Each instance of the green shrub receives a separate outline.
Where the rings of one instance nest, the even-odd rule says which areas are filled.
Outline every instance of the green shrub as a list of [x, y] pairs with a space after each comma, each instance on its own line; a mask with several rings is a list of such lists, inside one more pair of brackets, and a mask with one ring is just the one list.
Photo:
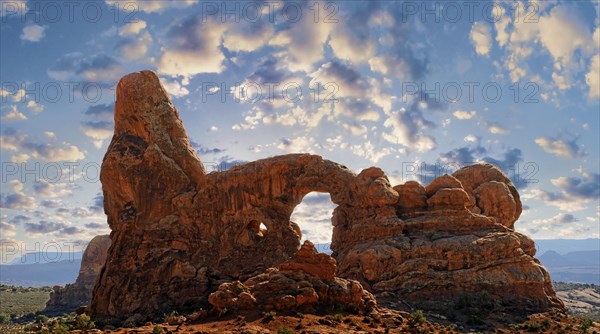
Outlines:
[[0, 313], [0, 324], [9, 323], [11, 319], [9, 315], [5, 313]]
[[75, 329], [83, 330], [88, 329], [94, 329], [95, 327], [95, 323], [91, 320], [89, 316], [85, 314], [80, 314], [82, 315], [78, 315], [75, 319]]
[[265, 320], [269, 321], [273, 320], [276, 315], [276, 312], [274, 311], [270, 311], [268, 312], [263, 312], [262, 314]]
[[408, 321], [408, 326], [411, 328], [415, 328], [427, 322], [427, 320], [422, 310], [415, 310], [411, 315]]
[[48, 317], [42, 314], [40, 314], [36, 316], [36, 321], [44, 324], [50, 319]]
[[283, 327], [277, 330], [277, 334], [295, 334], [295, 332], [287, 328]]
[[156, 325], [155, 327], [154, 325], [153, 332], [151, 333], [156, 334], [163, 334], [164, 332], [164, 330], [162, 326], [158, 325]]
[[579, 330], [580, 328], [581, 333], [587, 333], [589, 328], [591, 328], [593, 324], [592, 320], [588, 319], [587, 319], [580, 325]]

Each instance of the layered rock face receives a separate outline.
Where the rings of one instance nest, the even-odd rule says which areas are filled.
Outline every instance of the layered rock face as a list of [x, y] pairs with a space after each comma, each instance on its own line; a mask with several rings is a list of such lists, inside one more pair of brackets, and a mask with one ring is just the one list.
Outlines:
[[318, 253], [310, 241], [306, 241], [292, 260], [279, 265], [279, 268], [269, 268], [264, 273], [251, 277], [243, 283], [238, 281], [221, 284], [216, 292], [209, 295], [208, 302], [218, 310], [275, 310], [279, 311], [300, 310], [314, 311], [317, 307], [339, 308], [360, 313], [371, 312], [376, 304], [374, 296], [363, 288], [359, 282], [335, 277], [336, 263], [328, 254]]
[[104, 195], [104, 206], [112, 232], [108, 259], [94, 289], [91, 311], [97, 318], [122, 317], [137, 314], [159, 316], [172, 309], [183, 310], [208, 306], [209, 294], [216, 291], [231, 292], [235, 287], [221, 284], [240, 281], [246, 290], [254, 291], [257, 277], [271, 279], [278, 274], [292, 280], [286, 272], [294, 272], [324, 281], [331, 278], [331, 272], [324, 272], [325, 278], [310, 270], [320, 262], [309, 256], [303, 261], [291, 261], [300, 247], [301, 232], [299, 226], [289, 220], [292, 212], [306, 194], [313, 191], [329, 193], [333, 202], [338, 205], [333, 214], [332, 256], [337, 262], [336, 276], [356, 280], [375, 295], [386, 295], [430, 307], [454, 300], [464, 294], [485, 291], [519, 311], [562, 308], [562, 303], [555, 296], [548, 273], [535, 258], [534, 244], [529, 238], [514, 231], [513, 226], [522, 211], [519, 196], [511, 181], [499, 170], [490, 164], [473, 165], [437, 179], [426, 187], [412, 181], [392, 188], [382, 169], [371, 167], [357, 175], [345, 167], [315, 155], [299, 154], [280, 156], [236, 166], [226, 171], [206, 174], [188, 139], [177, 112], [155, 73], [145, 71], [128, 75], [118, 83], [115, 110], [115, 133], [102, 164], [101, 177]]
[[47, 303], [45, 311], [50, 313], [55, 312], [69, 312], [74, 310], [78, 307], [88, 305], [92, 298], [92, 291], [102, 267], [106, 261], [108, 250], [111, 243], [110, 239], [108, 235], [101, 235], [93, 238], [87, 246], [83, 254], [79, 273], [76, 281], [72, 284], [68, 284], [64, 287], [56, 286], [50, 294], [50, 299]]

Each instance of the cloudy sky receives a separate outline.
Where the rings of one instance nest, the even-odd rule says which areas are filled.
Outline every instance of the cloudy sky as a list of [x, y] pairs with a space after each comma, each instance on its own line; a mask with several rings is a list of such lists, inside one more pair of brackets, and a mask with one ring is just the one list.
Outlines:
[[[600, 233], [599, 212], [600, 163], [600, 42], [598, 1], [560, 1], [440, 2], [415, 1], [281, 2], [180, 0], [176, 1], [92, 1], [84, 2], [2, 0], [0, 9], [1, 77], [0, 95], [2, 184], [0, 201], [1, 215], [2, 262], [13, 252], [6, 245], [26, 245], [30, 251], [50, 243], [85, 242], [95, 235], [109, 232], [103, 212], [98, 167], [112, 135], [114, 91], [117, 80], [126, 73], [146, 69], [157, 71], [179, 110], [191, 140], [209, 171], [246, 161], [293, 152], [311, 152], [341, 163], [356, 171], [375, 165], [385, 169], [393, 185], [414, 179], [426, 183], [432, 178], [473, 162], [488, 161], [502, 168], [518, 187], [526, 208], [515, 228], [537, 239], [598, 237]], [[333, 207], [327, 195], [315, 195], [305, 199], [293, 215], [309, 239], [326, 243], [331, 236], [329, 220]]]

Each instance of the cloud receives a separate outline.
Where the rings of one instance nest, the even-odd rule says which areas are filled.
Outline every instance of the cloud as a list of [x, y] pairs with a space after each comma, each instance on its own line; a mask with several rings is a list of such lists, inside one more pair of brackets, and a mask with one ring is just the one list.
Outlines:
[[101, 54], [86, 56], [82, 53], [78, 52], [74, 52], [65, 54], [56, 60], [55, 64], [48, 69], [48, 75], [52, 78], [58, 80], [68, 80], [77, 79], [95, 82], [107, 82], [114, 83], [124, 74], [125, 70], [123, 66], [114, 58], [105, 54]]
[[6, 2], [1, 4], [0, 7], [0, 17], [4, 17], [4, 16], [17, 14], [20, 15], [24, 15], [28, 10], [27, 4], [27, 0], [11, 0], [10, 2]]
[[136, 12], [141, 11], [151, 13], [161, 12], [165, 10], [173, 8], [176, 9], [183, 9], [196, 4], [199, 0], [177, 0], [173, 1], [157, 0], [128, 0], [126, 3], [121, 0], [106, 0], [107, 4], [115, 7], [121, 10]]
[[27, 106], [31, 111], [35, 113], [39, 113], [43, 111], [45, 106], [37, 104], [36, 101], [32, 100], [30, 100], [29, 102], [28, 100]]
[[464, 111], [458, 110], [453, 113], [454, 117], [460, 120], [467, 120], [471, 119], [477, 115], [476, 111]]
[[97, 119], [102, 120], [108, 121], [113, 120], [114, 116], [114, 103], [109, 104], [103, 104], [93, 105], [89, 107], [84, 113], [85, 115], [93, 117]]
[[220, 49], [222, 33], [226, 30], [226, 26], [214, 20], [203, 20], [198, 16], [193, 16], [171, 27], [167, 34], [168, 45], [163, 49], [163, 53], [156, 64], [159, 72], [162, 74], [173, 76], [191, 76], [202, 73], [221, 73], [224, 67], [223, 64], [225, 57]]
[[564, 211], [570, 212], [582, 210], [588, 208], [590, 203], [597, 202], [600, 195], [600, 174], [593, 173], [589, 174], [586, 173], [582, 178], [574, 177], [561, 177], [551, 180], [552, 184], [560, 189], [558, 192], [551, 192], [539, 189], [533, 189], [529, 192], [522, 195], [524, 199], [533, 199], [542, 201], [547, 204], [557, 207]]
[[310, 74], [311, 80], [309, 85], [314, 88], [318, 84], [323, 86], [328, 83], [332, 83], [336, 86], [337, 90], [335, 93], [335, 97], [363, 97], [367, 89], [367, 84], [356, 70], [342, 63], [335, 61], [331, 61], [324, 64], [316, 71]]
[[494, 134], [505, 135], [509, 133], [509, 131], [502, 126], [496, 122], [492, 122], [487, 124], [487, 129], [490, 133]]
[[11, 107], [11, 111], [2, 116], [0, 119], [1, 120], [5, 122], [22, 121], [28, 120], [27, 119], [27, 117], [22, 113], [17, 110], [17, 106], [16, 105], [12, 105]]
[[[333, 24], [324, 22], [324, 20], [319, 20], [315, 23], [313, 15], [302, 15], [301, 19], [297, 23], [292, 23], [285, 29], [279, 30], [269, 44], [281, 49], [275, 53], [277, 57], [285, 63], [292, 72], [300, 71], [309, 72], [313, 70], [313, 65], [324, 58], [325, 44], [333, 27]], [[307, 3], [300, 3], [304, 6], [301, 11], [308, 12]]]
[[33, 24], [34, 25], [29, 25], [24, 27], [21, 35], [20, 38], [25, 41], [34, 42], [38, 42], [42, 40], [40, 39], [43, 39], [45, 35], [45, 27], [39, 25]]
[[315, 143], [315, 139], [311, 137], [303, 136], [292, 138], [281, 138], [279, 142], [276, 147], [281, 150], [291, 153], [313, 153], [314, 151], [313, 147]]
[[0, 221], [0, 230], [3, 237], [12, 237], [16, 235], [16, 226], [7, 222], [4, 221], [5, 214]]
[[139, 34], [142, 30], [146, 29], [147, 25], [146, 21], [142, 20], [138, 20], [135, 22], [129, 23], [119, 28], [119, 35], [122, 36], [133, 36]]
[[135, 60], [142, 59], [147, 53], [153, 41], [152, 36], [147, 32], [143, 32], [141, 35], [133, 37], [128, 37], [123, 39], [117, 44], [117, 48], [120, 52], [123, 58], [130, 60]]
[[251, 52], [259, 49], [268, 44], [268, 43], [274, 35], [275, 30], [272, 24], [268, 22], [268, 16], [263, 13], [261, 16], [262, 19], [255, 22], [252, 22], [248, 20], [243, 20], [234, 24], [231, 24], [223, 36], [223, 43], [224, 47], [233, 52]]
[[[588, 96], [590, 99], [599, 98], [600, 96], [600, 54], [596, 54], [592, 59], [589, 71], [585, 76], [585, 80], [589, 88]], [[596, 33], [598, 35], [598, 29]]]
[[483, 22], [475, 22], [472, 27], [470, 34], [471, 41], [472, 41], [475, 47], [475, 50], [478, 55], [489, 56], [489, 53], [492, 46], [492, 42], [491, 29], [489, 25]]
[[33, 184], [33, 189], [36, 194], [42, 197], [57, 198], [55, 197], [63, 198], [72, 195], [74, 190], [81, 188], [74, 183], [50, 183], [45, 180], [41, 179]]
[[396, 152], [393, 148], [387, 147], [380, 147], [376, 148], [370, 141], [368, 141], [358, 145], [352, 145], [350, 148], [355, 155], [363, 157], [373, 163], [377, 163], [380, 159]]
[[13, 96], [12, 98], [14, 102], [20, 102], [24, 100], [26, 96], [26, 91], [23, 89], [19, 89]]
[[166, 78], [162, 78], [161, 81], [163, 85], [169, 94], [177, 98], [183, 97], [189, 94], [189, 91], [185, 86], [181, 85], [179, 81], [175, 80], [170, 80]]
[[415, 97], [408, 108], [402, 108], [398, 111], [388, 112], [388, 117], [384, 122], [384, 126], [391, 131], [381, 134], [386, 141], [396, 144], [402, 145], [411, 150], [416, 150], [420, 152], [432, 151], [438, 144], [433, 136], [425, 134], [424, 131], [435, 126], [434, 123], [424, 118], [423, 114], [423, 110], [434, 111], [444, 110], [447, 106], [444, 104], [431, 98], [426, 93], [420, 94], [419, 92], [420, 97]]
[[192, 140], [189, 142], [199, 155], [214, 154], [218, 154], [223, 153], [228, 150], [226, 149], [216, 148], [212, 148], [206, 147]]
[[[366, 62], [374, 56], [377, 49], [370, 32], [371, 30], [369, 24], [373, 16], [378, 16], [373, 14], [381, 5], [374, 2], [370, 2], [365, 4], [359, 4], [355, 10], [351, 13], [347, 13], [341, 12], [341, 14], [344, 24], [335, 24], [330, 37], [329, 44], [334, 54], [337, 58], [351, 62], [355, 64]], [[393, 18], [388, 15], [378, 22], [374, 22], [377, 26], [393, 24]]]
[[566, 224], [571, 224], [580, 221], [576, 217], [571, 214], [561, 213], [547, 219], [539, 219], [532, 221], [532, 225], [545, 230], [550, 230], [558, 228], [563, 226]]
[[305, 196], [300, 204], [295, 207], [291, 216], [290, 220], [294, 222], [300, 226], [302, 233], [302, 240], [309, 240], [315, 243], [331, 243], [333, 226], [331, 221], [334, 210], [336, 206], [331, 200], [329, 194], [315, 192], [311, 192]]
[[112, 137], [114, 130], [114, 126], [113, 122], [107, 121], [87, 121], [81, 123], [82, 129], [85, 135], [92, 139], [94, 145], [97, 149], [101, 148], [105, 140]]
[[522, 150], [515, 148], [507, 148], [500, 152], [494, 153], [491, 149], [487, 149], [479, 144], [478, 138], [473, 136], [473, 141], [478, 143], [468, 146], [453, 149], [446, 152], [440, 153], [438, 163], [446, 169], [456, 169], [479, 162], [485, 162], [490, 163], [498, 167], [510, 178], [517, 188], [524, 188], [528, 186], [531, 181], [525, 178], [521, 178], [516, 175], [516, 169], [519, 163], [523, 161]]
[[26, 152], [35, 158], [53, 162], [66, 160], [75, 161], [81, 160], [85, 158], [85, 155], [77, 146], [64, 142], [59, 146], [50, 142], [39, 142], [31, 140], [27, 134], [21, 134], [11, 129], [6, 129], [3, 135], [0, 135], [0, 147], [5, 150], [12, 152]]
[[11, 180], [10, 183], [12, 185], [14, 192], [6, 195], [0, 193], [0, 208], [10, 209], [14, 210], [19, 209], [33, 209], [37, 207], [37, 204], [34, 197], [28, 196], [24, 193], [24, 184], [16, 180]]
[[535, 138], [535, 143], [539, 146], [546, 152], [554, 155], [560, 157], [576, 158], [585, 156], [586, 154], [582, 147], [577, 144], [577, 137], [570, 140], [565, 140], [561, 138], [541, 137]]
[[103, 224], [97, 223], [91, 222], [93, 223], [88, 223], [84, 225], [86, 228], [91, 229], [108, 229], [108, 225], [107, 224]]
[[67, 224], [60, 222], [55, 222], [42, 220], [37, 223], [24, 223], [25, 231], [29, 234], [44, 234], [55, 233], [67, 228]]

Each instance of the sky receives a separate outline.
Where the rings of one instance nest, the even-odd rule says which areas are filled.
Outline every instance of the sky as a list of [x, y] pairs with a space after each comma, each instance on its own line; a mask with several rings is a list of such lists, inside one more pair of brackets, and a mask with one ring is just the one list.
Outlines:
[[[84, 246], [94, 235], [110, 233], [103, 210], [99, 168], [113, 133], [113, 112], [116, 82], [125, 74], [145, 69], [156, 70], [178, 109], [192, 143], [208, 171], [218, 171], [239, 163], [287, 153], [310, 152], [342, 164], [357, 172], [374, 165], [385, 170], [393, 186], [412, 179], [427, 184], [431, 179], [472, 163], [489, 161], [502, 169], [518, 187], [525, 208], [514, 228], [535, 239], [600, 237], [600, 49], [599, 8], [598, 1], [336, 1], [221, 1], [189, 0], [167, 1], [0, 1], [0, 160], [2, 167], [0, 202], [0, 263], [26, 252], [62, 250]], [[332, 204], [327, 194], [309, 194], [296, 209], [291, 220], [300, 224], [305, 238], [321, 244], [330, 241]]]

